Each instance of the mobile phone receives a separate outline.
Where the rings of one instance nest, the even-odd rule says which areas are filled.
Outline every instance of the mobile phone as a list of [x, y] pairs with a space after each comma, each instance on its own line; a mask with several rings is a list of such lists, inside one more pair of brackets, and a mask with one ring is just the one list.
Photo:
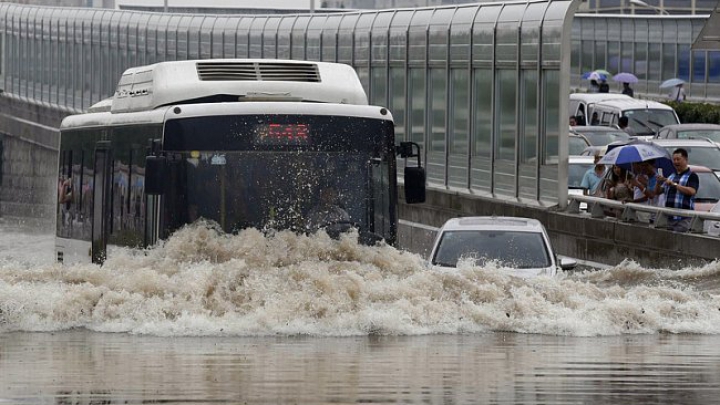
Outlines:
[[661, 177], [665, 177], [663, 175], [663, 170], [662, 168], [658, 168], [658, 173]]

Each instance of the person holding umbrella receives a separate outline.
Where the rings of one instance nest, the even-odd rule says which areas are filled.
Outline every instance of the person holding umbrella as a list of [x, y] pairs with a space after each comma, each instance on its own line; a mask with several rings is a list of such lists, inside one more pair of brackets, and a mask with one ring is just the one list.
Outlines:
[[[606, 154], [598, 161], [599, 164], [612, 165], [618, 166], [618, 175], [622, 175], [624, 170], [626, 171], [631, 169], [633, 164], [645, 162], [652, 162], [653, 166], [663, 170], [667, 173], [672, 172], [676, 170], [671, 156], [667, 150], [653, 143], [639, 140], [634, 140], [624, 144], [612, 144], [608, 145]], [[631, 180], [629, 176], [624, 180]], [[612, 196], [607, 198], [613, 198]]]
[[624, 81], [623, 86], [622, 94], [630, 96], [630, 97], [634, 97], [634, 90], [631, 88], [629, 83], [625, 82]]
[[604, 78], [601, 78], [601, 80], [598, 87], [598, 92], [601, 93], [609, 93], [610, 88], [607, 82]]
[[[676, 172], [664, 177], [661, 173], [657, 175], [657, 184], [655, 188], [655, 195], [662, 191], [665, 193], [665, 207], [680, 209], [693, 210], [694, 206], [695, 196], [699, 188], [699, 179], [696, 173], [692, 172], [688, 165], [688, 154], [686, 150], [682, 148], [677, 148], [672, 155], [672, 159]], [[676, 232], [687, 232], [690, 227], [691, 219], [688, 217], [674, 216], [669, 219], [669, 225], [670, 229]]]
[[683, 83], [679, 83], [681, 84], [676, 85], [670, 93], [669, 96], [670, 100], [674, 101], [681, 102], [686, 100], [686, 95], [683, 87]]
[[662, 89], [669, 88], [671, 89], [668, 95], [670, 101], [682, 102], [686, 100], [686, 95], [683, 86], [685, 82], [681, 79], [677, 78], [672, 78], [661, 83], [660, 88]]
[[631, 83], [637, 83], [638, 81], [637, 77], [634, 74], [626, 72], [621, 72], [613, 77], [613, 81], [622, 83], [623, 87], [622, 93], [631, 97], [634, 97], [634, 90], [630, 86]]
[[588, 91], [590, 93], [596, 93], [600, 92], [600, 86], [599, 82], [606, 80], [606, 76], [595, 71], [594, 71], [582, 76], [588, 80], [589, 80], [590, 84]]

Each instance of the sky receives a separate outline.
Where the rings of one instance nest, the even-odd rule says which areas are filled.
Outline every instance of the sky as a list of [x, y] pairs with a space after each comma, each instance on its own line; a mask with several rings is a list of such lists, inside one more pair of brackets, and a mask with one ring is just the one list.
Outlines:
[[[310, 9], [310, 0], [264, 0], [260, 1], [254, 0], [206, 0], [199, 2], [196, 0], [167, 0], [169, 7], [196, 7], [200, 6], [207, 7], [233, 7], [256, 8], [271, 8]], [[164, 0], [116, 0], [116, 4], [131, 5], [154, 6], [152, 5], [161, 6], [165, 5]], [[319, 7], [320, 1], [316, 0], [316, 7]]]

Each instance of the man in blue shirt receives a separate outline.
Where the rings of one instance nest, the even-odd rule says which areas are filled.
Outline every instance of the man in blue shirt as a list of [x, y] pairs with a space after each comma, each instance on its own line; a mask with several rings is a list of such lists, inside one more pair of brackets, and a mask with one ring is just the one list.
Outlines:
[[603, 164], [597, 164], [601, 157], [595, 154], [594, 161], [595, 166], [587, 170], [582, 179], [581, 184], [585, 195], [594, 195], [598, 186], [598, 185], [603, 177], [605, 169]]
[[[656, 188], [663, 188], [666, 195], [665, 206], [669, 208], [692, 210], [694, 209], [694, 204], [695, 196], [699, 187], [699, 179], [696, 173], [692, 172], [688, 166], [688, 153], [684, 148], [679, 148], [674, 151], [672, 156], [674, 165], [676, 172], [666, 178], [660, 175], [657, 178], [658, 180]], [[675, 216], [670, 218], [669, 225], [672, 230], [678, 232], [685, 232], [689, 231], [691, 219], [688, 217]]]

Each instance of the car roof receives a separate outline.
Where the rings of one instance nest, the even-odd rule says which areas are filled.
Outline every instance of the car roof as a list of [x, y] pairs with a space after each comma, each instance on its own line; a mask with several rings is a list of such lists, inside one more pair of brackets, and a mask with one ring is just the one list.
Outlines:
[[625, 94], [617, 93], [570, 93], [570, 100], [576, 100], [590, 102], [598, 102], [603, 100], [620, 99], [633, 99]]
[[704, 123], [684, 123], [682, 124], [676, 124], [664, 126], [659, 130], [670, 129], [678, 131], [686, 130], [690, 130], [697, 129], [695, 130], [707, 129], [720, 130], [720, 125], [716, 124]]
[[667, 110], [673, 111], [673, 108], [665, 104], [659, 102], [648, 100], [640, 100], [632, 98], [626, 99], [618, 99], [606, 100], [596, 103], [594, 107], [603, 106], [615, 107], [627, 110], [649, 108]]
[[667, 147], [671, 147], [675, 146], [680, 147], [684, 146], [701, 147], [718, 147], [718, 145], [710, 140], [706, 139], [691, 139], [683, 138], [679, 139], [675, 138], [662, 138], [660, 139], [652, 139], [651, 142], [655, 143], [660, 146]]
[[594, 156], [592, 155], [570, 155], [569, 158], [569, 164], [594, 164]]
[[481, 216], [479, 217], [459, 217], [449, 219], [442, 227], [441, 231], [452, 230], [510, 230], [521, 231], [544, 232], [545, 230], [543, 226], [538, 220], [530, 218], [518, 217], [492, 216]]
[[688, 165], [692, 172], [699, 173], [711, 173], [715, 174], [713, 170], [705, 166], [693, 165]]

